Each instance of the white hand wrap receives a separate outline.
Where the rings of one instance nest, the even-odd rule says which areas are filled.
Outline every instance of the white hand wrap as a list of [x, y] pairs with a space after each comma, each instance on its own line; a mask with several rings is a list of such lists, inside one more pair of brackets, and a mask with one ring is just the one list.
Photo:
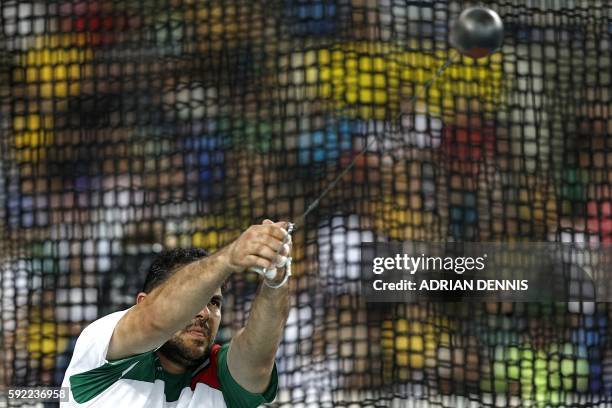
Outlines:
[[[281, 282], [275, 285], [270, 282], [276, 277], [277, 268], [273, 268], [268, 271], [264, 274], [265, 279], [264, 280], [264, 284], [270, 288], [275, 289], [279, 288], [285, 285], [291, 275], [291, 266], [292, 260], [289, 256], [289, 258], [284, 257], [287, 259], [284, 265], [286, 269], [285, 276]], [[273, 272], [274, 277], [268, 279], [268, 274]]]

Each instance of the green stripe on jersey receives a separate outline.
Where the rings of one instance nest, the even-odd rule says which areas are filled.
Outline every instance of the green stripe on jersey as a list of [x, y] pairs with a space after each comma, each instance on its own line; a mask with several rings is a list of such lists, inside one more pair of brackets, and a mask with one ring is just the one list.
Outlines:
[[189, 386], [191, 373], [176, 375], [171, 374], [163, 370], [155, 353], [149, 352], [110, 362], [91, 370], [71, 376], [70, 379], [71, 391], [76, 402], [81, 403], [87, 402], [99, 395], [121, 379], [129, 379], [152, 383], [157, 379], [164, 381], [164, 391], [167, 403], [178, 400], [182, 389]]
[[224, 399], [228, 408], [246, 408], [257, 407], [264, 403], [272, 401], [276, 396], [278, 384], [278, 377], [275, 364], [271, 375], [270, 382], [266, 390], [261, 394], [252, 393], [245, 389], [236, 382], [231, 375], [227, 363], [227, 356], [229, 348], [229, 344], [225, 344], [218, 353], [217, 368], [217, 373], [222, 390]]

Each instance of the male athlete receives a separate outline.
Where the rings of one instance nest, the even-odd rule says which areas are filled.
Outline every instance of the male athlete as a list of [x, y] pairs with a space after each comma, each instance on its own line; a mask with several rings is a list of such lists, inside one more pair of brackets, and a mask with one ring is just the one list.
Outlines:
[[[83, 330], [77, 341], [72, 359], [61, 386], [70, 388], [70, 401], [61, 407], [161, 408], [166, 407], [255, 407], [276, 397], [277, 377], [274, 360], [290, 307], [288, 285], [279, 286], [287, 272], [287, 260], [292, 246], [286, 230], [287, 223], [265, 220], [263, 224], [251, 226], [234, 242], [210, 256], [202, 249], [178, 249], [162, 253], [151, 265], [143, 291], [137, 295], [136, 305], [127, 310], [110, 314], [94, 322]], [[222, 299], [221, 285], [233, 273], [239, 273], [251, 268], [269, 268], [278, 267], [274, 281], [264, 280], [253, 303], [246, 327], [236, 334], [228, 345], [221, 347], [213, 342], [220, 323]]]

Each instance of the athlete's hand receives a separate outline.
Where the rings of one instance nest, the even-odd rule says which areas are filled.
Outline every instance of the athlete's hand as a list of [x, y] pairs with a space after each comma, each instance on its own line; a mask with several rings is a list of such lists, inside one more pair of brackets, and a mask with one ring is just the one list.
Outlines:
[[240, 272], [250, 268], [269, 268], [283, 263], [285, 257], [290, 254], [291, 246], [290, 241], [284, 244], [283, 242], [288, 234], [286, 230], [288, 226], [288, 222], [273, 222], [269, 220], [265, 220], [261, 225], [254, 225], [250, 227], [237, 239], [228, 246], [227, 251], [227, 257], [228, 267], [234, 272]]
[[[277, 258], [275, 258], [271, 267], [265, 270], [253, 270], [261, 274], [270, 287], [275, 287], [280, 284], [281, 286], [286, 280], [286, 276], [289, 271], [291, 259], [290, 256], [292, 248], [292, 238], [289, 233], [285, 238], [283, 246]], [[263, 225], [275, 224], [271, 220], [264, 220]], [[285, 223], [280, 226], [284, 227], [289, 226]]]

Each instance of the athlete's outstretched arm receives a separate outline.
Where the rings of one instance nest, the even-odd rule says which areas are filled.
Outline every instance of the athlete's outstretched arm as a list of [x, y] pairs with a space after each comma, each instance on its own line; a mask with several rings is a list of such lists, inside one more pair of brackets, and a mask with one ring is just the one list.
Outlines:
[[165, 282], [155, 289], [124, 315], [117, 325], [112, 336], [107, 353], [107, 360], [114, 360], [149, 351], [161, 346], [177, 331], [185, 327], [193, 318], [210, 300], [215, 292], [231, 273], [243, 271], [251, 267], [270, 267], [276, 254], [276, 250], [282, 243], [285, 233], [280, 226], [272, 224], [250, 226], [237, 240], [210, 256], [181, 267]]
[[[279, 288], [273, 289], [262, 283], [254, 300], [246, 326], [232, 339], [228, 355], [228, 367], [233, 378], [245, 389], [254, 393], [261, 393], [265, 391], [269, 384], [277, 350], [282, 337], [284, 327], [289, 313], [290, 306], [289, 283]], [[287, 223], [278, 223], [274, 224], [266, 219], [265, 225], [277, 225], [286, 228]], [[281, 269], [279, 275], [281, 281], [286, 270]]]

